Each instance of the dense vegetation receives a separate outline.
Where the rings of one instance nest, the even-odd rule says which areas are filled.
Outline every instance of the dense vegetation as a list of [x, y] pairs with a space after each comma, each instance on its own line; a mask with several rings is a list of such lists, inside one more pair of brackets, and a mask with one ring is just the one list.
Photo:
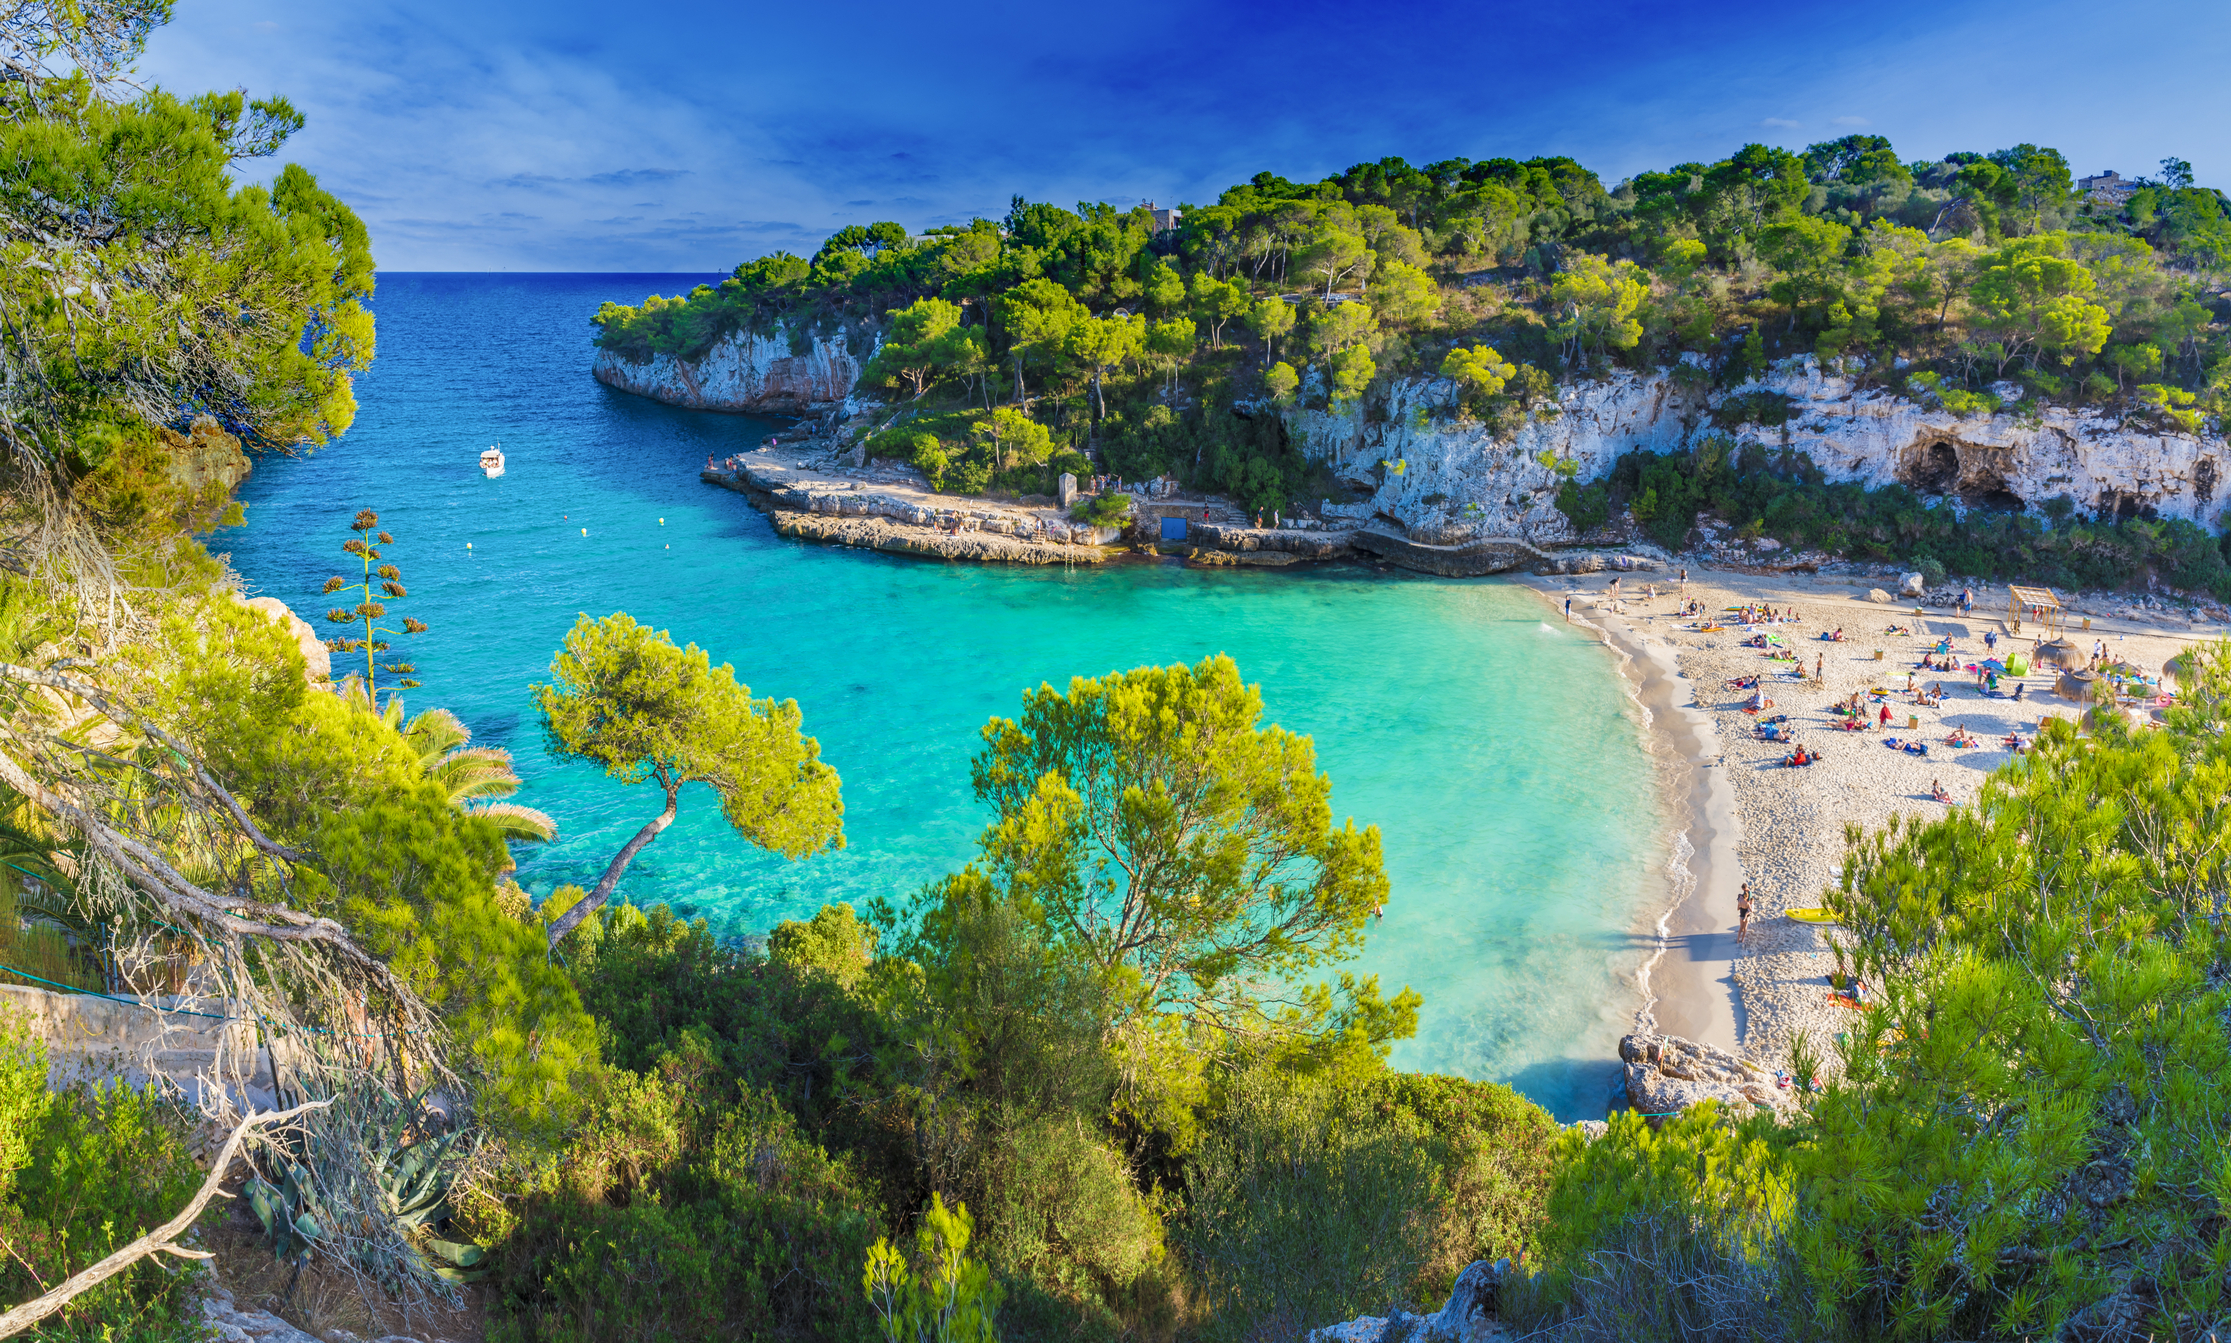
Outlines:
[[[56, 976], [133, 998], [195, 987], [285, 1048], [290, 1090], [330, 1100], [298, 1137], [258, 1142], [256, 1201], [284, 1203], [273, 1243], [406, 1301], [449, 1295], [462, 1268], [492, 1283], [492, 1332], [511, 1339], [899, 1338], [936, 1316], [949, 1336], [1256, 1339], [1439, 1295], [1470, 1259], [1522, 1258], [1508, 1312], [1567, 1338], [2206, 1338], [2227, 1322], [2225, 872], [2231, 648], [2203, 656], [2163, 732], [2055, 729], [1966, 808], [1852, 843], [1837, 910], [1848, 964], [1883, 990], [1827, 1059], [1791, 1058], [1811, 1087], [1795, 1121], [1620, 1117], [1590, 1145], [1502, 1086], [1389, 1070], [1388, 1047], [1416, 1030], [1418, 997], [1341, 971], [1388, 892], [1377, 829], [1338, 822], [1309, 741], [1267, 724], [1257, 692], [1225, 658], [1038, 687], [985, 728], [970, 780], [989, 817], [974, 863], [864, 910], [832, 905], [741, 947], [672, 916], [569, 887], [535, 910], [505, 873], [550, 819], [498, 803], [510, 773], [446, 715], [310, 682], [299, 650], [190, 539], [227, 501], [176, 483], [247, 445], [286, 451], [347, 427], [349, 374], [370, 357], [369, 253], [348, 210], [291, 168], [273, 191], [230, 186], [225, 165], [275, 148], [297, 121], [283, 103], [122, 91], [108, 82], [165, 11], [133, 4], [59, 9], [7, 29], [0, 208], [8, 321], [0, 333], [0, 788], [16, 935]], [[1019, 206], [1004, 230], [862, 231], [813, 262], [776, 258], [738, 286], [606, 325], [649, 350], [696, 320], [896, 319], [885, 372], [921, 393], [918, 458], [1022, 482], [1089, 425], [1098, 451], [1279, 494], [1295, 477], [1263, 395], [1366, 398], [1382, 367], [1446, 368], [1481, 417], [1525, 416], [1549, 375], [1707, 346], [1726, 378], [1792, 341], [1880, 372], [1891, 351], [1929, 360], [1942, 396], [2005, 370], [2150, 414], [2214, 412], [2215, 335], [2168, 336], [2215, 253], [2221, 208], [2172, 172], [2114, 218], [2085, 210], [2042, 150], [1913, 167], [1859, 140], [1798, 158], [1763, 150], [1606, 190], [1569, 162], [1361, 169], [1311, 189], [1260, 178], [1160, 239], [1135, 215]], [[711, 783], [740, 839], [796, 854], [839, 840], [840, 789], [791, 702], [756, 697], [698, 651], [617, 615], [574, 630], [535, 699], [553, 744], [664, 795], [613, 871], [655, 839], [690, 781]], [[41, 1053], [11, 1022], [0, 1033], [0, 1276], [20, 1299], [163, 1219], [195, 1181], [189, 1113], [123, 1089], [48, 1091]], [[2197, 583], [2221, 571], [2213, 546], [2177, 528], [2043, 528], [1837, 494], [1794, 461], [1745, 460], [1715, 439], [1685, 464], [1633, 457], [1579, 502], [1670, 530], [1709, 508], [1823, 543], [1927, 545], [1948, 566], [2017, 554], [2084, 579], [2118, 545]], [[141, 1263], [41, 1324], [64, 1339], [192, 1338], [195, 1276]], [[1943, 329], [1850, 302], [1884, 256], [1977, 270], [1935, 301]], [[1998, 312], [1990, 275], [2000, 265], [2102, 296]], [[408, 546], [337, 514], [368, 575]], [[1127, 344], [1200, 323], [1152, 381]], [[2129, 384], [2095, 388], [2100, 361], [2144, 345]], [[1474, 262], [1490, 284], [1440, 284]]]
[[[914, 412], [876, 450], [919, 462], [949, 489], [1040, 487], [1055, 453], [1090, 448], [1123, 480], [1168, 473], [1263, 508], [1315, 503], [1329, 483], [1295, 452], [1271, 403], [1380, 405], [1392, 377], [1441, 374], [1459, 382], [1457, 412], [1515, 431], [1558, 380], [1694, 360], [1708, 381], [1735, 388], [1782, 356], [1807, 352], [1861, 379], [1961, 412], [1998, 407], [1994, 383], [2020, 382], [2028, 400], [2085, 404], [2158, 426], [2197, 430], [2231, 408], [2220, 288], [2231, 257], [2231, 211], [2177, 159], [2118, 203], [2080, 194], [2060, 153], [2030, 145], [1909, 164], [1881, 137], [1853, 135], [1797, 153], [1753, 144], [1718, 162], [1684, 164], [1608, 186], [1571, 159], [1443, 161], [1419, 169], [1392, 157], [1309, 184], [1261, 173], [1160, 232], [1146, 208], [1015, 202], [1006, 217], [912, 234], [894, 222], [838, 230], [810, 260], [782, 253], [747, 263], [719, 285], [597, 313], [598, 344], [628, 359], [695, 357], [733, 331], [803, 342], [844, 325], [857, 348], [883, 342], [866, 373]], [[1017, 451], [990, 420], [1003, 401], [1052, 432]]]

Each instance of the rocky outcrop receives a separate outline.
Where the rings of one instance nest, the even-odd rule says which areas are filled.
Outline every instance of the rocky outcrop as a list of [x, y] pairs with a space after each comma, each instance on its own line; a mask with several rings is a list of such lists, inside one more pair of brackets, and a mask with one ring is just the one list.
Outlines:
[[[2086, 513], [2180, 517], [2220, 526], [2231, 446], [2219, 438], [2168, 432], [2097, 413], [2056, 408], [1960, 416], [1824, 372], [1807, 356], [1785, 361], [1761, 379], [1724, 391], [1712, 390], [1702, 370], [1688, 366], [1644, 374], [1626, 373], [1560, 387], [1554, 414], [1535, 416], [1510, 441], [1498, 441], [1488, 426], [1455, 418], [1456, 386], [1445, 379], [1412, 378], [1396, 383], [1383, 407], [1290, 412], [1287, 425], [1301, 450], [1329, 462], [1344, 482], [1368, 494], [1357, 502], [1327, 504], [1324, 514], [1356, 525], [1376, 520], [1405, 539], [1429, 546], [1458, 547], [1489, 538], [1515, 538], [1541, 547], [1579, 542], [1554, 500], [1566, 479], [1593, 480], [1628, 450], [1678, 451], [1711, 433], [1806, 454], [1829, 478], [1879, 487], [1895, 482], [1964, 507], [2028, 509], [2065, 495]], [[1715, 427], [1743, 405], [1779, 407], [1785, 422]]]
[[[988, 542], [998, 537], [1045, 547], [1098, 547], [1116, 543], [1122, 533], [1116, 528], [1077, 523], [1034, 511], [943, 502], [939, 498], [865, 489], [861, 484], [799, 483], [783, 480], [765, 468], [733, 471], [710, 469], [701, 472], [701, 480], [745, 494], [775, 517], [778, 533], [836, 540], [846, 528], [799, 522], [796, 515], [807, 514], [830, 524], [843, 519], [883, 520], [903, 530], [947, 535], [948, 539]], [[1046, 562], [1079, 562], [1079, 555], [1064, 554]], [[947, 554], [950, 548], [932, 548], [909, 552]], [[877, 546], [886, 549], [907, 549], [900, 546]]]
[[1305, 530], [1297, 528], [1254, 528], [1203, 522], [1190, 528], [1188, 538], [1208, 550], [1240, 556], [1285, 555], [1294, 560], [1327, 560], [1345, 557], [1352, 553], [1353, 533], [1349, 530]]
[[1795, 1097], [1762, 1067], [1716, 1047], [1673, 1036], [1630, 1034], [1619, 1042], [1628, 1102], [1634, 1111], [1655, 1120], [1674, 1115], [1710, 1099], [1740, 1115], [1749, 1115], [1754, 1108], [1777, 1112], [1795, 1108]]
[[1094, 546], [1052, 542], [987, 532], [946, 533], [930, 527], [896, 524], [883, 517], [834, 517], [786, 511], [771, 514], [775, 530], [781, 536], [929, 558], [1034, 565], [1089, 564], [1104, 562], [1109, 552]]
[[1383, 558], [1406, 569], [1449, 577], [1471, 577], [1508, 571], [1550, 559], [1543, 550], [1524, 540], [1503, 537], [1481, 538], [1452, 545], [1426, 543], [1397, 535], [1383, 527], [1371, 526], [1358, 529], [1352, 536], [1356, 550]]
[[1316, 1329], [1307, 1334], [1307, 1343], [1483, 1343], [1503, 1336], [1497, 1319], [1499, 1287], [1512, 1271], [1509, 1259], [1473, 1262], [1458, 1276], [1448, 1300], [1440, 1310], [1426, 1316], [1399, 1311], [1388, 1317], [1365, 1316], [1346, 1322]]
[[594, 377], [609, 386], [678, 406], [715, 411], [806, 413], [842, 404], [850, 396], [860, 377], [861, 361], [851, 350], [843, 327], [826, 337], [816, 330], [804, 343], [803, 352], [794, 352], [790, 334], [779, 326], [771, 336], [738, 331], [720, 339], [702, 358], [691, 362], [660, 354], [642, 362], [633, 362], [609, 350], [598, 350], [593, 369]]
[[251, 462], [242, 451], [239, 439], [224, 430], [214, 418], [204, 415], [193, 420], [185, 433], [162, 427], [156, 432], [167, 454], [167, 473], [171, 483], [197, 498], [225, 498], [250, 474]]

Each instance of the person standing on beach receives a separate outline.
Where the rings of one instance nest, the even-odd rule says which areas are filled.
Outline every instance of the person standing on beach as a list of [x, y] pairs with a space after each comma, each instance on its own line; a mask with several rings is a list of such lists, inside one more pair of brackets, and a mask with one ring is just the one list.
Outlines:
[[1737, 908], [1739, 919], [1736, 937], [1739, 946], [1744, 944], [1747, 938], [1747, 925], [1753, 909], [1749, 882], [1744, 882], [1738, 896]]
[[1814, 676], [1816, 682], [1824, 680], [1824, 654], [1816, 654], [1816, 666]]
[[1572, 615], [1572, 599], [1569, 595], [1564, 602], [1564, 615], [1567, 623], [1571, 623]]

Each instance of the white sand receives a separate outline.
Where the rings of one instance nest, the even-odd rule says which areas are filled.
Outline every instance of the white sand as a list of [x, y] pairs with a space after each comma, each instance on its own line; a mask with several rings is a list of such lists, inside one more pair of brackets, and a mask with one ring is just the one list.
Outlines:
[[[2082, 707], [2052, 694], [2053, 673], [2032, 667], [2023, 701], [2008, 700], [2019, 678], [2000, 676], [2001, 698], [1986, 698], [1969, 672], [1918, 672], [1920, 657], [1948, 632], [1962, 664], [2032, 648], [2034, 629], [2010, 638], [2004, 587], [1976, 587], [1973, 614], [1865, 601], [1870, 585], [1896, 590], [1890, 581], [1759, 577], [1691, 567], [1687, 594], [1713, 612], [1748, 600], [1796, 610], [1797, 623], [1773, 625], [1810, 674], [1819, 658], [1824, 684], [1801, 683], [1780, 674], [1793, 665], [1740, 645], [1744, 627], [1706, 635], [1673, 616], [1680, 603], [1667, 574], [1621, 574], [1622, 610], [1606, 597], [1611, 573], [1529, 580], [1560, 609], [1571, 595], [1574, 617], [1602, 631], [1634, 680], [1668, 770], [1672, 825], [1695, 878], [1664, 918], [1641, 1024], [1781, 1064], [1797, 1031], [1809, 1033], [1821, 1058], [1834, 1058], [1833, 1035], [1846, 1027], [1851, 1012], [1828, 1001], [1829, 931], [1781, 917], [1786, 909], [1819, 905], [1841, 869], [1847, 823], [1876, 831], [1900, 813], [1934, 817], [1946, 809], [1930, 795], [1939, 780], [1957, 804], [1973, 798], [1985, 774], [2010, 758], [2002, 740], [2011, 729], [2033, 737], [2042, 715], [2074, 719]], [[2088, 653], [2095, 638], [2151, 674], [2193, 642], [2220, 634], [2214, 627], [2164, 631], [2094, 606], [2093, 630], [2081, 629], [2082, 609], [2068, 620], [2068, 636]], [[1890, 690], [1891, 726], [1852, 733], [1837, 728], [1831, 706], [1877, 685]], [[1783, 767], [1790, 745], [1754, 739], [1755, 718], [1787, 713], [1801, 743], [1826, 757], [1808, 769]], [[1742, 711], [1750, 692], [1725, 689], [1725, 682], [1757, 673], [1775, 706], [1757, 716]], [[1916, 707], [1904, 691], [1908, 671], [1946, 690], [1942, 708]], [[1755, 908], [1745, 945], [1735, 945], [1736, 892], [1748, 879]], [[1885, 737], [1926, 741], [1927, 759], [1886, 748]], [[1966, 750], [1945, 744], [1955, 724], [1982, 739]], [[1840, 644], [1817, 637], [1839, 626], [1846, 634]], [[1984, 649], [1987, 629], [2000, 636], [1996, 652]], [[1911, 636], [1885, 633], [1892, 624], [1913, 629]], [[1866, 699], [1871, 724], [1883, 706]], [[1664, 595], [1642, 598], [1651, 583]]]

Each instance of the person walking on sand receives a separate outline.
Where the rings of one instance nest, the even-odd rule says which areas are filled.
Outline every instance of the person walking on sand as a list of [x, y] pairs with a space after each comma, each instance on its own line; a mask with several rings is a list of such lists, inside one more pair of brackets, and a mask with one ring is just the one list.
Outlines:
[[1814, 674], [1814, 681], [1819, 682], [1824, 680], [1824, 655], [1816, 655], [1816, 666]]
[[1572, 619], [1572, 599], [1569, 595], [1564, 602], [1564, 616], [1567, 623], [1571, 623]]
[[1744, 882], [1738, 895], [1737, 908], [1739, 918], [1736, 939], [1739, 946], [1745, 943], [1747, 936], [1747, 925], [1753, 909], [1749, 882]]

